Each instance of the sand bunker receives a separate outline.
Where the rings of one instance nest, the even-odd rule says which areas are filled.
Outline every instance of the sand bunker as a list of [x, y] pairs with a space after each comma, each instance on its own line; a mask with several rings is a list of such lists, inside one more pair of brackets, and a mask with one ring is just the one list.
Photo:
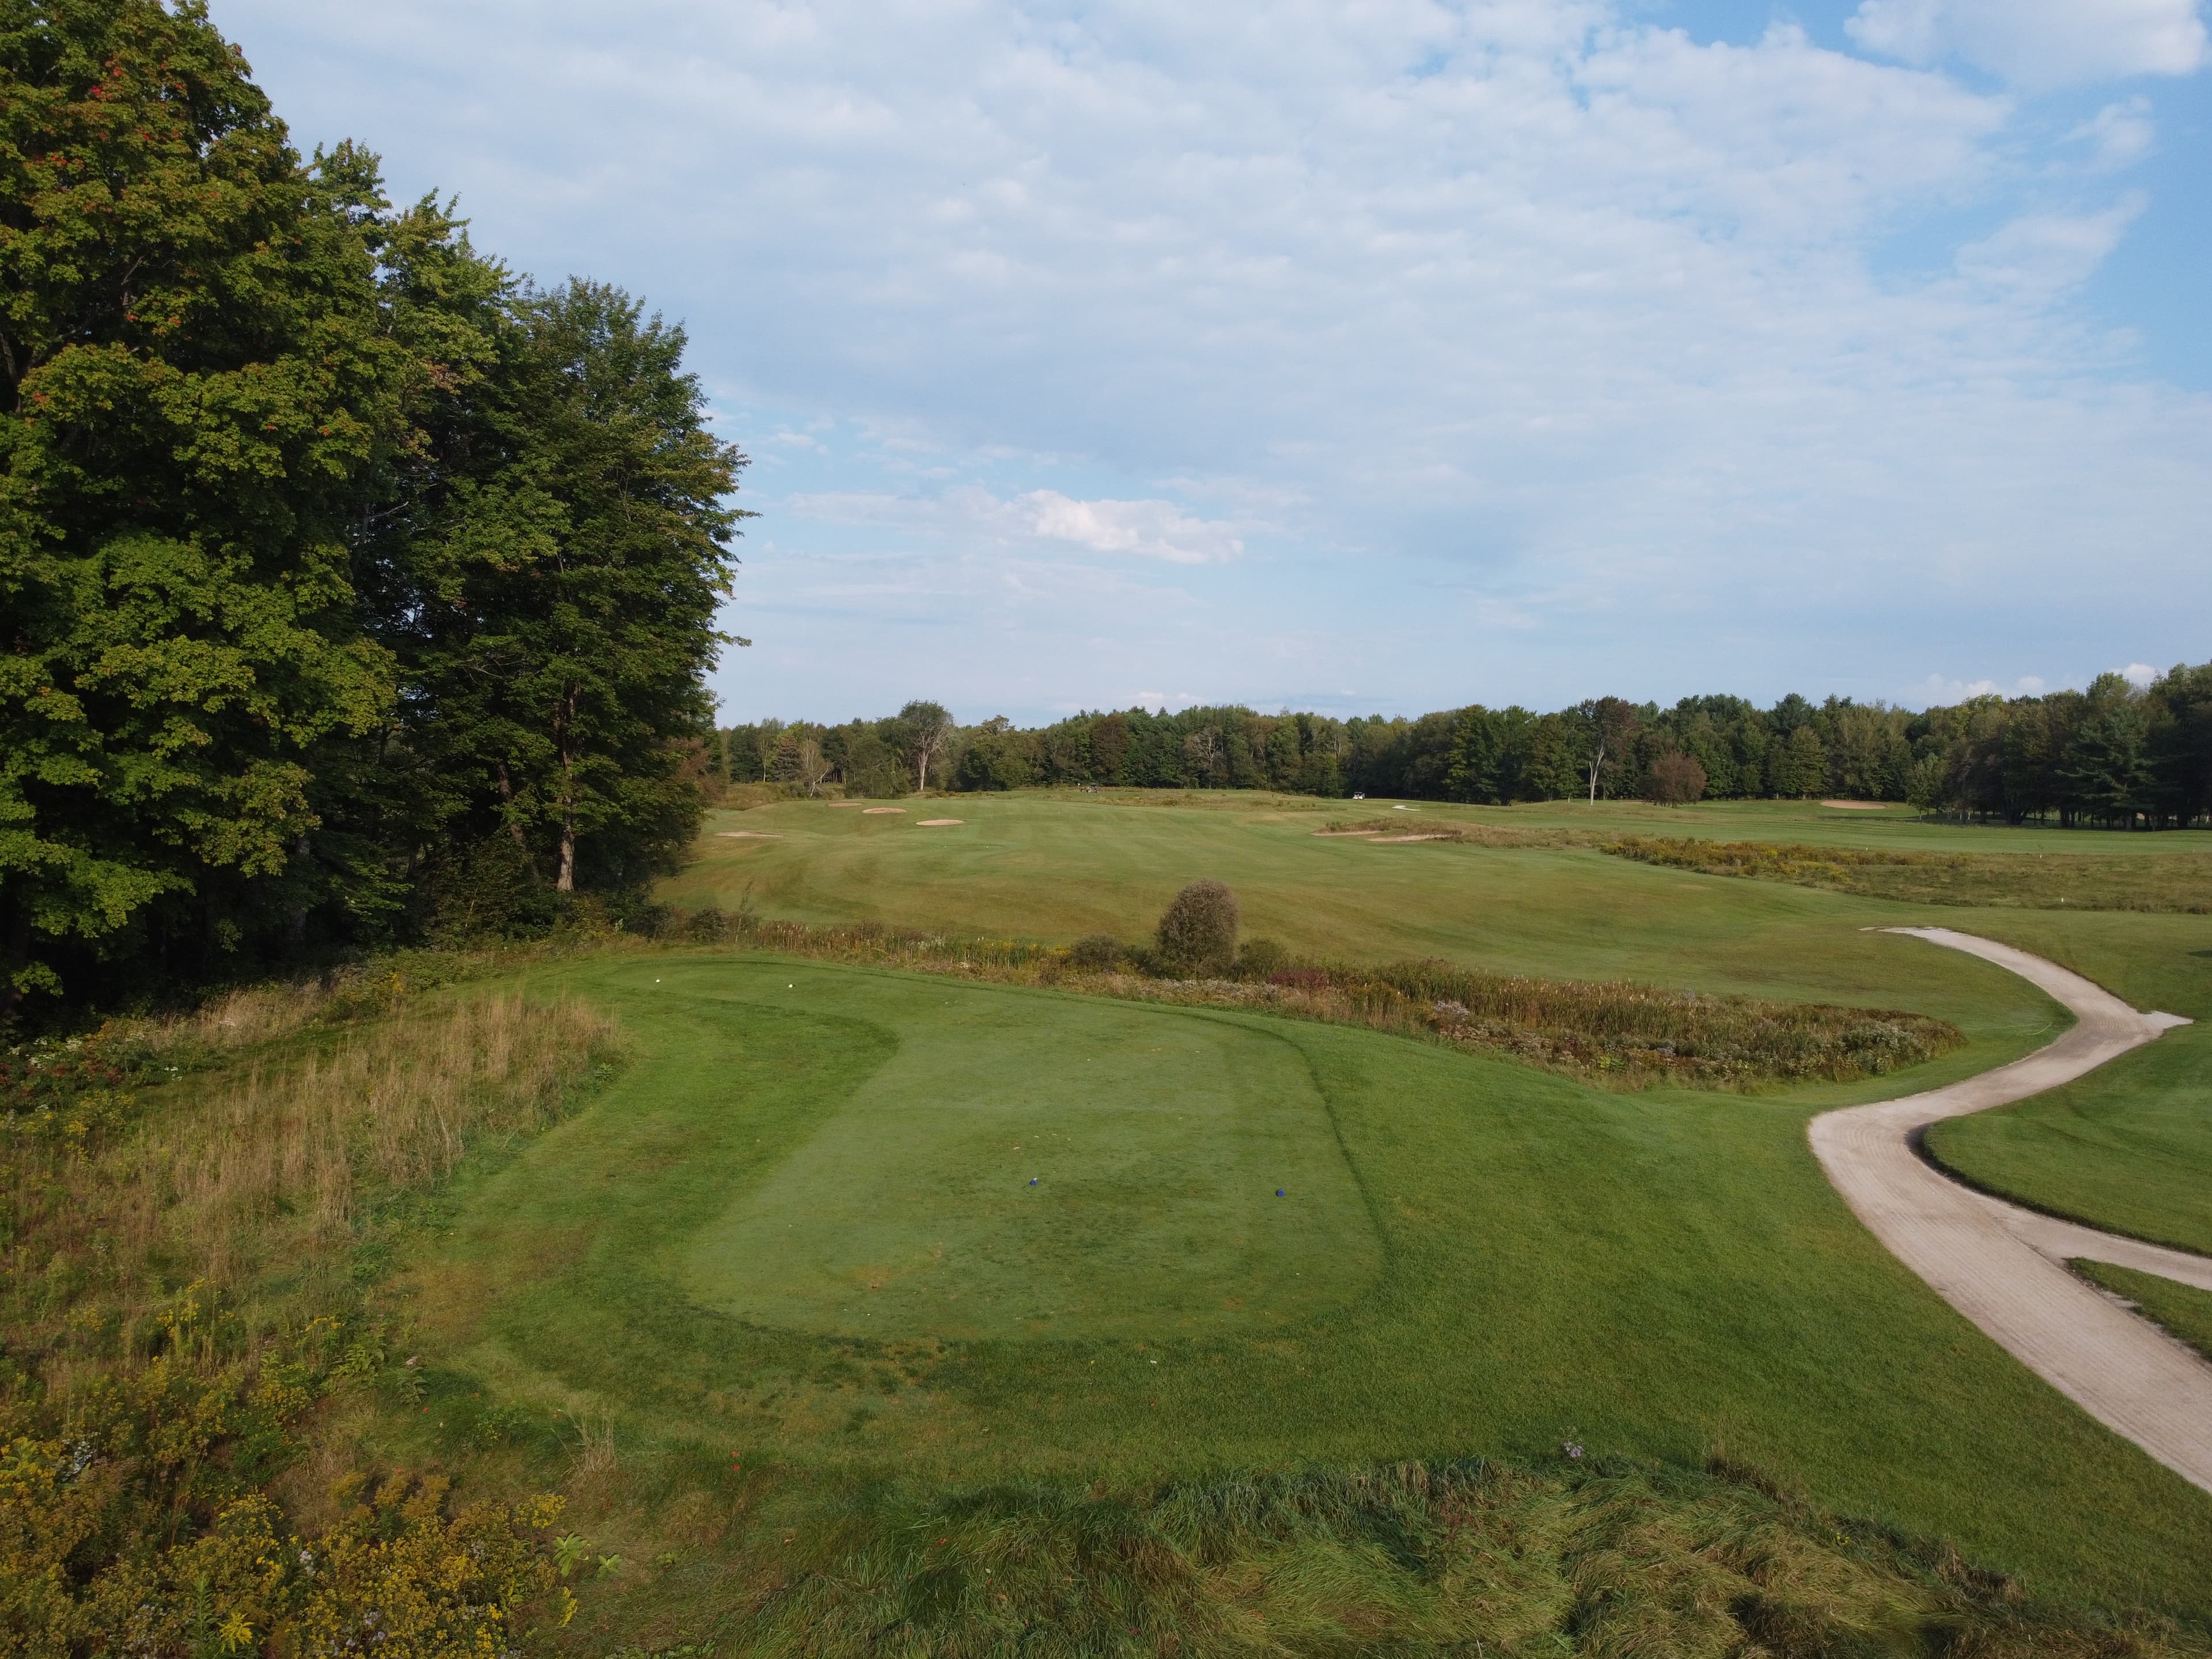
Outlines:
[[1312, 832], [1315, 836], [1323, 838], [1364, 837], [1373, 836], [1376, 832], [1370, 830], [1322, 830]]
[[766, 839], [781, 838], [780, 834], [775, 832], [737, 831], [717, 832], [718, 838], [748, 839]]
[[959, 825], [964, 821], [957, 818], [933, 818], [918, 821], [918, 827], [941, 827]]
[[1850, 811], [1879, 811], [1887, 810], [1889, 804], [1886, 803], [1835, 799], [1826, 799], [1819, 803], [1825, 808]]
[[1449, 839], [1447, 836], [1441, 834], [1414, 834], [1400, 836], [1380, 836], [1373, 837], [1373, 844], [1398, 844], [1412, 842], [1437, 841]]
[[839, 800], [830, 803], [833, 807], [841, 808], [860, 808], [863, 805], [860, 801]]
[[906, 809], [892, 806], [875, 806], [864, 808], [864, 815], [903, 814]]

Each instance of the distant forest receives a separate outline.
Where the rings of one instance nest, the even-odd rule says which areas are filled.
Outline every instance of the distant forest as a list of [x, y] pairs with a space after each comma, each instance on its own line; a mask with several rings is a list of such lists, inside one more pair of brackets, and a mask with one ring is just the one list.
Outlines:
[[928, 785], [971, 792], [1042, 785], [1272, 790], [1324, 797], [1375, 796], [1493, 805], [1587, 797], [1686, 802], [1701, 799], [1834, 798], [1898, 802], [1978, 821], [2109, 828], [2173, 829], [2212, 823], [2212, 665], [2176, 668], [2141, 690], [2117, 674], [2102, 675], [2086, 690], [2008, 699], [1990, 696], [1920, 712], [1832, 697], [1817, 705], [1794, 693], [1766, 709], [1734, 696], [1692, 696], [1668, 708], [1603, 696], [1549, 713], [1474, 705], [1413, 718], [1257, 713], [1240, 706], [1083, 714], [1041, 728], [1018, 728], [1002, 718], [957, 727], [939, 704], [914, 702], [896, 716], [834, 725], [770, 720], [720, 731], [713, 763], [728, 781], [888, 797]]

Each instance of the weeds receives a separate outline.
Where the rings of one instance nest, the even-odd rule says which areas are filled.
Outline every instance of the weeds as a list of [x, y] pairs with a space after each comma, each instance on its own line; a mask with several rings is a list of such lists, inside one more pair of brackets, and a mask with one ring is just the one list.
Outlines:
[[9, 1339], [0, 1387], [0, 1642], [10, 1652], [230, 1653], [366, 1649], [429, 1656], [501, 1650], [515, 1611], [554, 1588], [536, 1533], [550, 1523], [557, 1499], [447, 1511], [443, 1481], [356, 1474], [337, 1501], [348, 1516], [307, 1543], [288, 1534], [260, 1486], [297, 1457], [314, 1404], [331, 1391], [386, 1384], [404, 1402], [422, 1393], [415, 1361], [399, 1367], [347, 1261], [380, 1260], [374, 1243], [390, 1207], [441, 1182], [475, 1144], [541, 1128], [567, 1110], [612, 1043], [612, 1028], [581, 1005], [490, 995], [318, 1032], [310, 1027], [405, 998], [404, 978], [393, 973], [341, 988], [277, 988], [234, 994], [184, 1019], [109, 1026], [90, 1036], [21, 1049], [0, 1079], [5, 1245], [0, 1284]]
[[1894, 1072], [1938, 1056], [1964, 1042], [1955, 1026], [1915, 1013], [1680, 992], [1633, 983], [1557, 981], [1478, 973], [1433, 960], [1375, 966], [1292, 961], [1271, 943], [1255, 941], [1240, 961], [1241, 978], [1175, 979], [1147, 952], [1095, 935], [1068, 947], [948, 937], [867, 924], [823, 927], [765, 920], [743, 911], [697, 913], [686, 930], [692, 938], [823, 959], [865, 963], [1180, 1006], [1246, 1009], [1331, 1024], [1352, 1024], [1516, 1059], [1621, 1090], [1671, 1082], [1735, 1091], [1806, 1080], [1847, 1081]]

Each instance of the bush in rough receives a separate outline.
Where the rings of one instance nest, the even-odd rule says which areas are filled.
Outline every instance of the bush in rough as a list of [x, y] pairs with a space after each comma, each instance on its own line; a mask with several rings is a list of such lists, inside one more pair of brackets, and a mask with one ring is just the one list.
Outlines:
[[1110, 970], [1120, 964], [1127, 952], [1121, 941], [1108, 934], [1092, 933], [1078, 939], [1069, 950], [1070, 964], [1080, 969], [1097, 971]]
[[1170, 971], [1188, 975], [1228, 973], [1236, 959], [1239, 915], [1234, 894], [1222, 883], [1208, 879], [1191, 883], [1178, 893], [1161, 917], [1156, 934], [1157, 949], [1163, 965]]

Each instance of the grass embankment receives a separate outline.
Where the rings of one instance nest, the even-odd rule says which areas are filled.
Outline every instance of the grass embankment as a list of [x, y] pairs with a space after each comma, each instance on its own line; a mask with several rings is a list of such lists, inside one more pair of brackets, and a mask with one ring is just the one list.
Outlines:
[[2113, 990], [2138, 1008], [2165, 1010], [2196, 1021], [2070, 1085], [2014, 1105], [1944, 1122], [1930, 1130], [1927, 1147], [1940, 1163], [1979, 1187], [2046, 1211], [2118, 1232], [2212, 1255], [2212, 927], [2197, 917], [2031, 915], [1984, 912], [1966, 927], [2059, 961]]
[[[549, 966], [540, 981], [614, 1008], [639, 1055], [600, 1103], [457, 1193], [450, 1231], [412, 1258], [425, 1346], [443, 1357], [435, 1399], [488, 1387], [543, 1409], [615, 1410], [623, 1464], [590, 1525], [629, 1561], [676, 1558], [665, 1573], [611, 1580], [580, 1639], [757, 1632], [755, 1602], [820, 1573], [871, 1595], [911, 1541], [884, 1516], [1006, 1482], [1096, 1491], [1095, 1519], [1243, 1469], [1490, 1456], [1558, 1471], [1561, 1446], [1696, 1468], [1717, 1439], [1831, 1508], [1918, 1535], [1954, 1537], [1969, 1558], [2021, 1576], [2029, 1595], [2152, 1601], [2207, 1616], [2197, 1565], [2212, 1543], [2212, 1502], [2087, 1420], [1972, 1331], [1878, 1248], [1825, 1185], [1803, 1142], [1803, 1104], [1664, 1090], [1624, 1097], [1519, 1066], [1355, 1029], [723, 952]], [[1268, 1544], [1255, 1531], [1248, 1562], [1257, 1586]]]
[[744, 1647], [760, 1654], [986, 1653], [1812, 1655], [1970, 1652], [1988, 1659], [2080, 1659], [2189, 1650], [2189, 1638], [2152, 1620], [2125, 1630], [2090, 1626], [2020, 1606], [2004, 1581], [1967, 1566], [1954, 1553], [1831, 1516], [1722, 1463], [1706, 1475], [1620, 1465], [1547, 1475], [1487, 1463], [1410, 1463], [1380, 1468], [1316, 1470], [1170, 1486], [1131, 1500], [1030, 1487], [1000, 1488], [889, 1507], [870, 1517], [877, 1547], [803, 1579], [757, 1617]]
[[[108, 1028], [92, 1038], [14, 1051], [0, 1065], [7, 1364], [0, 1406], [0, 1621], [11, 1652], [88, 1653], [118, 1639], [143, 1652], [209, 1653], [373, 1642], [423, 1656], [462, 1651], [561, 1593], [545, 1541], [558, 1502], [546, 1498], [447, 1506], [444, 1479], [351, 1458], [335, 1443], [310, 1452], [334, 1401], [392, 1385], [404, 1400], [420, 1386], [390, 1350], [391, 1320], [370, 1287], [409, 1211], [476, 1146], [531, 1134], [568, 1109], [611, 1036], [603, 1018], [581, 1006], [492, 994], [359, 1024], [343, 1018], [340, 1000], [303, 990], [235, 994], [191, 1021]], [[294, 1482], [289, 1516], [263, 1490]]]

